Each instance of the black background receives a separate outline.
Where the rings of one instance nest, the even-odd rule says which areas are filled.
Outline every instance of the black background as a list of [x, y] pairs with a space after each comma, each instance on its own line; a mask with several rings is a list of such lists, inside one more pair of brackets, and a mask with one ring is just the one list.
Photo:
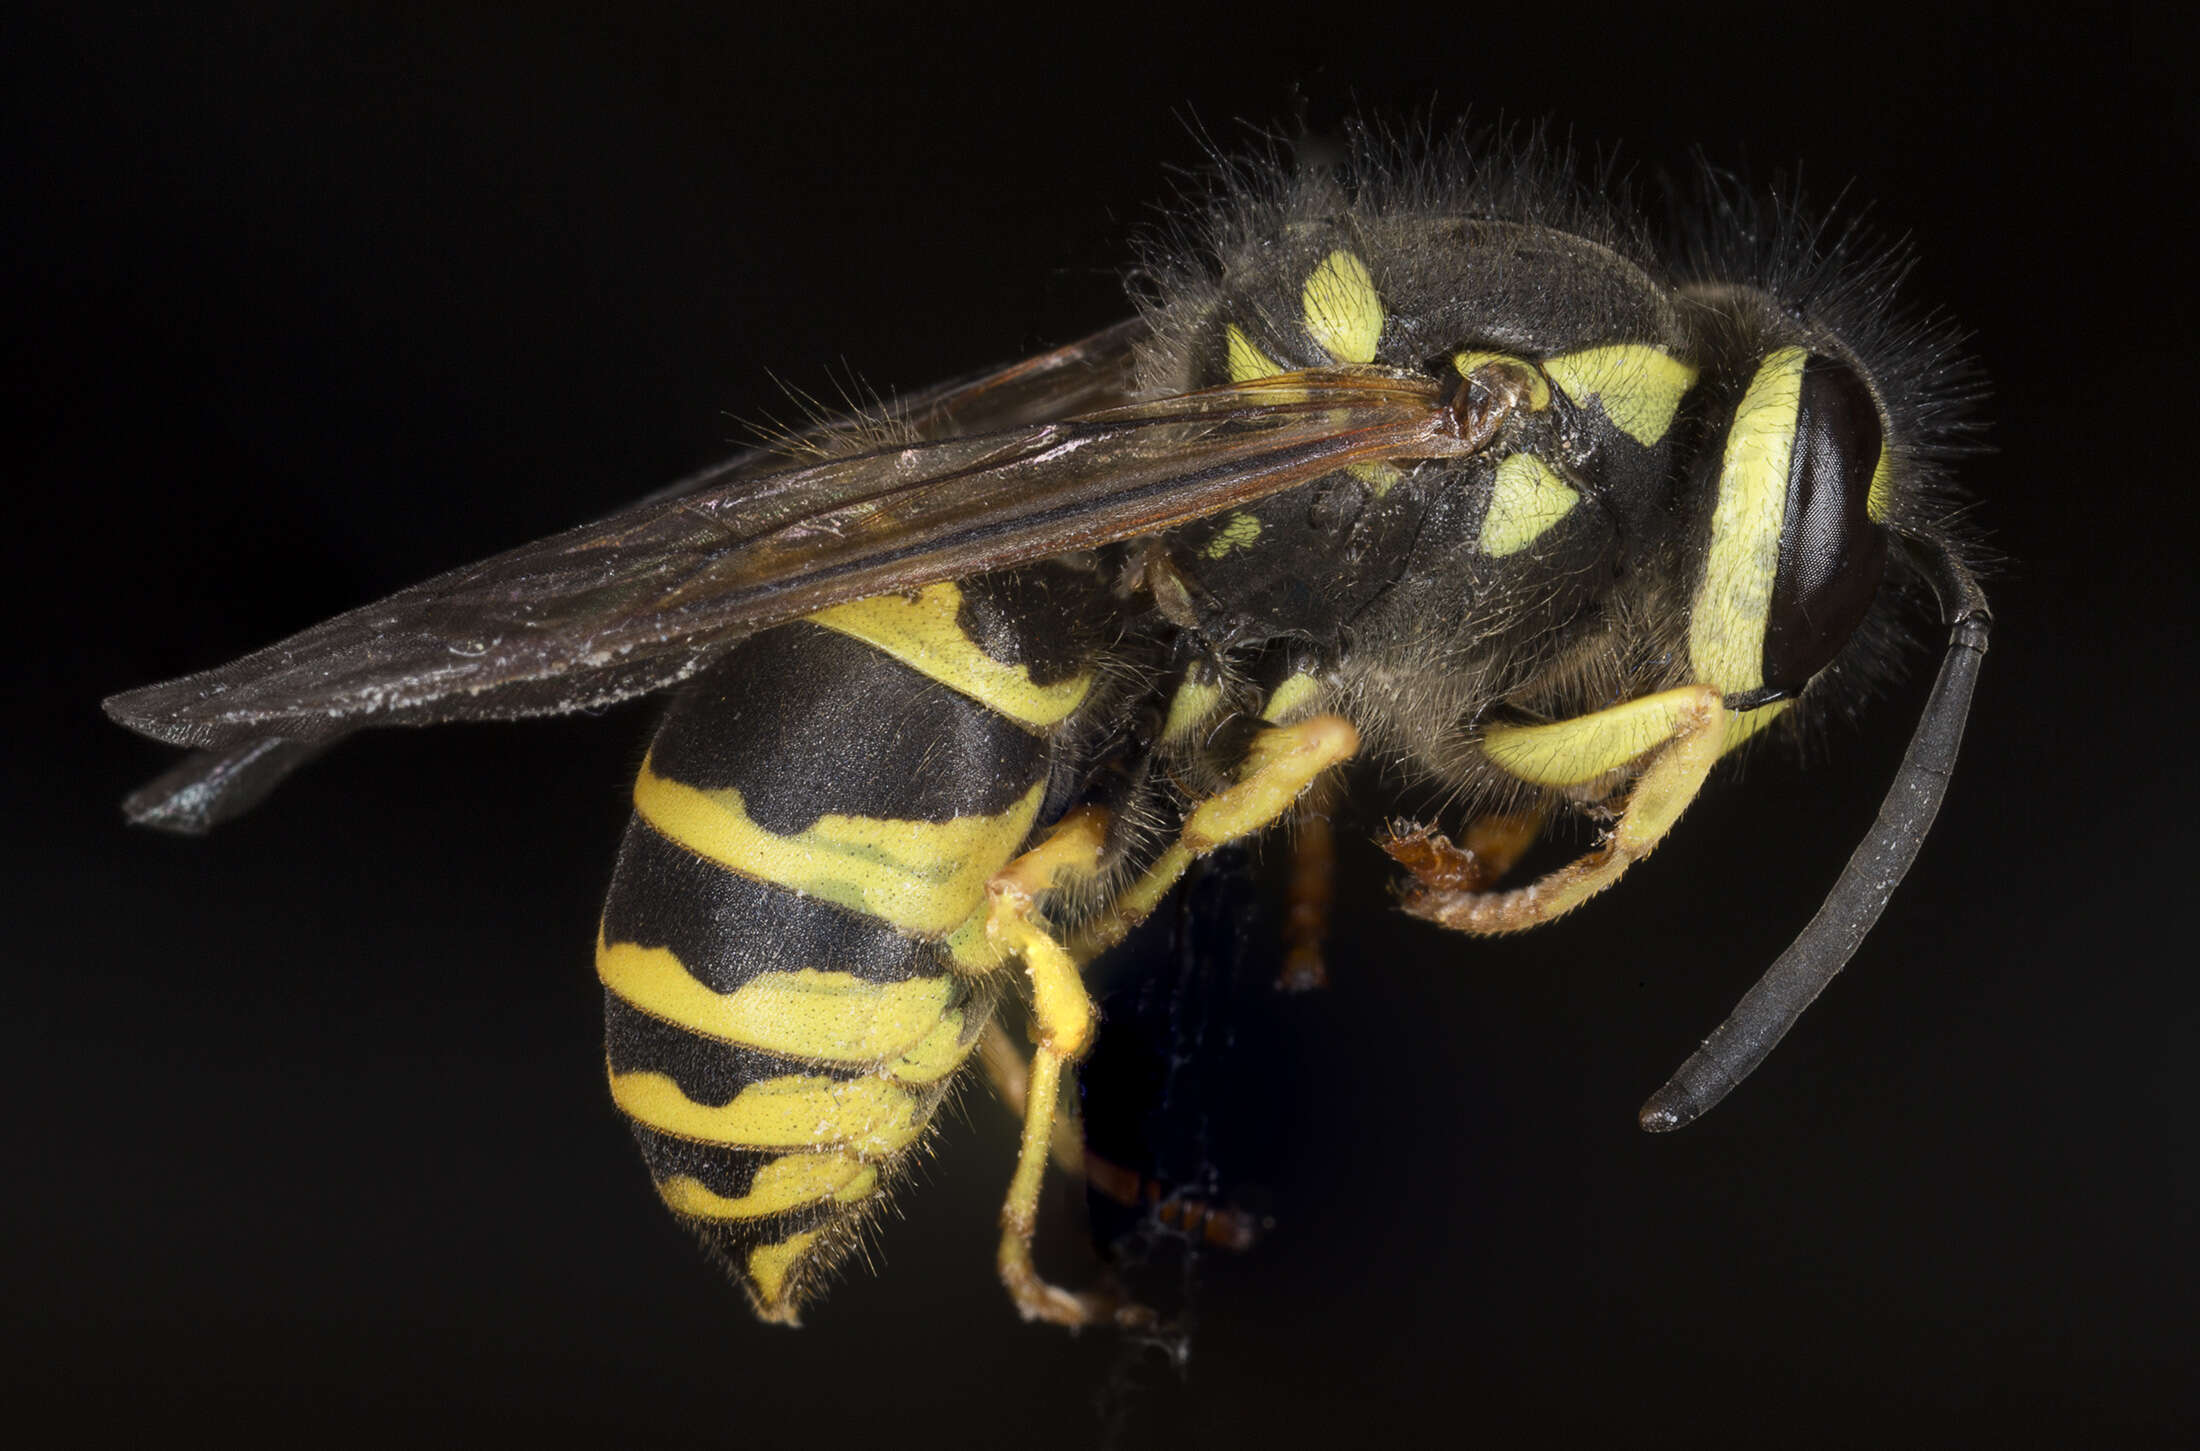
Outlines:
[[[2200, 1008], [2189, 938], [2190, 531], [2195, 114], [2168, 30], [2120, 9], [1830, 9], [1811, 17], [1433, 5], [1197, 16], [1079, 6], [1060, 27], [908, 9], [735, 20], [711, 7], [620, 6], [617, 19], [532, 8], [297, 5], [173, 18], [52, 6], [9, 22], [3, 261], [21, 310], [6, 330], [15, 672], [6, 775], [6, 1181], [0, 1297], [11, 1418], [56, 1415], [87, 1445], [153, 1429], [230, 1442], [736, 1443], [1363, 1443], [1434, 1423], [1447, 1440], [1816, 1443], [1985, 1436], [2166, 1444], [2196, 1431]], [[1991, 584], [2000, 626], [1943, 824], [1856, 965], [1746, 1090], [1685, 1135], [1640, 1135], [1634, 1109], [1805, 918], [1872, 814], [1923, 692], [1925, 669], [1819, 763], [1756, 759], [1620, 891], [1561, 927], [1495, 945], [1447, 940], [1383, 912], [1383, 868], [1355, 845], [1333, 990], [1272, 1097], [1300, 1150], [1263, 1250], [1209, 1265], [1184, 1375], [1115, 1337], [1020, 1326], [991, 1279], [992, 1214], [1012, 1153], [1006, 1120], [974, 1094], [885, 1237], [880, 1275], [857, 1271], [794, 1334], [758, 1327], [657, 1208], [602, 1087], [589, 940], [648, 713], [362, 739], [204, 843], [125, 831], [113, 802], [168, 758], [98, 718], [103, 694], [211, 664], [427, 574], [607, 510], [721, 454], [797, 389], [913, 386], [1071, 338], [1118, 315], [1125, 240], [1200, 153], [1188, 117], [1229, 145], [1254, 122], [1427, 106], [1552, 119], [1651, 175], [1705, 153], [1765, 173], [1798, 161], [1821, 202], [1847, 188], [1922, 249], [1912, 291], [1975, 329], [1999, 451], [1964, 468], [2007, 566]]]

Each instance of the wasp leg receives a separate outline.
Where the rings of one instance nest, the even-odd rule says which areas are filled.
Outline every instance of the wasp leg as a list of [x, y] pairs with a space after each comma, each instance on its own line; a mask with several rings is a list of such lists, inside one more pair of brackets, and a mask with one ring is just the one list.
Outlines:
[[1295, 824], [1284, 931], [1286, 951], [1276, 987], [1292, 993], [1322, 989], [1329, 984], [1324, 949], [1334, 897], [1335, 845], [1333, 828], [1327, 815], [1302, 810]]
[[1402, 905], [1409, 914], [1457, 930], [1487, 935], [1521, 930], [1564, 914], [1615, 882], [1634, 863], [1652, 852], [1693, 799], [1728, 745], [1734, 722], [1714, 689], [1698, 686], [1668, 691], [1574, 720], [1494, 732], [1484, 746], [1492, 760], [1524, 779], [1551, 786], [1586, 784], [1620, 768], [1647, 751], [1655, 753], [1639, 776], [1613, 829], [1594, 851], [1523, 887], [1499, 893], [1466, 883], [1465, 853], [1438, 838], [1408, 838], [1392, 845], [1392, 854], [1413, 868], [1416, 878]]
[[1538, 809], [1515, 813], [1500, 813], [1474, 818], [1457, 844], [1428, 827], [1396, 829], [1379, 845], [1426, 887], [1480, 893], [1495, 887], [1513, 868], [1538, 838], [1549, 813]]
[[1269, 727], [1254, 739], [1235, 785], [1202, 801], [1188, 813], [1178, 839], [1086, 930], [1073, 957], [1037, 920], [1036, 900], [1044, 890], [1097, 870], [1105, 844], [1105, 814], [1091, 807], [1071, 815], [1043, 842], [988, 881], [987, 936], [1000, 953], [1020, 957], [1031, 980], [1033, 1020], [1038, 1041], [1028, 1069], [1020, 1155], [1003, 1210], [999, 1265], [1001, 1277], [1024, 1317], [1078, 1327], [1106, 1317], [1130, 1326], [1150, 1321], [1148, 1310], [1054, 1287], [1039, 1276], [1031, 1255], [1038, 1199], [1054, 1130], [1064, 1070], [1089, 1048], [1096, 1021], [1077, 964], [1117, 941], [1148, 914], [1198, 856], [1281, 820], [1312, 781], [1357, 751], [1358, 733], [1344, 718], [1325, 714], [1285, 727]]
[[1255, 737], [1240, 768], [1237, 784], [1199, 802], [1188, 814], [1178, 837], [1135, 882], [1117, 896], [1110, 908], [1087, 925], [1075, 944], [1078, 960], [1087, 960], [1119, 941], [1163, 899], [1193, 861], [1223, 845], [1275, 824], [1291, 810], [1302, 793], [1318, 778], [1356, 753], [1360, 741], [1356, 729], [1343, 716], [1316, 715], [1289, 726], [1268, 727]]
[[1085, 1172], [1091, 1187], [1116, 1203], [1132, 1209], [1150, 1208], [1159, 1222], [1188, 1236], [1196, 1236], [1208, 1246], [1241, 1253], [1250, 1250], [1260, 1237], [1263, 1222], [1250, 1213], [1177, 1192], [1165, 1184], [1087, 1150]]
[[[1025, 1114], [1029, 1081], [1029, 1061], [996, 1018], [989, 1021], [982, 1032], [975, 1052], [985, 1076], [1008, 1112], [1020, 1121]], [[1066, 1172], [1082, 1176], [1087, 1162], [1081, 1126], [1074, 1109], [1076, 1094], [1070, 1093], [1071, 1110], [1057, 1115], [1051, 1151], [1056, 1164]]]
[[[1038, 1043], [1022, 1075], [1020, 1098], [1023, 1124], [1018, 1160], [1003, 1207], [998, 1266], [1003, 1281], [1023, 1317], [1075, 1327], [1110, 1318], [1129, 1325], [1149, 1319], [1142, 1307], [1118, 1305], [1101, 1296], [1069, 1292], [1041, 1279], [1031, 1257], [1039, 1194], [1049, 1153], [1061, 1155], [1058, 1108], [1064, 1071], [1089, 1048], [1097, 1016], [1074, 961], [1038, 919], [1038, 896], [1064, 882], [1096, 872], [1105, 846], [1106, 813], [1087, 807], [1066, 817], [1044, 841], [1012, 862], [988, 882], [987, 938], [1003, 956], [1020, 959], [1032, 985], [1031, 1013]], [[994, 1049], [1021, 1067], [1021, 1057], [1002, 1035]]]

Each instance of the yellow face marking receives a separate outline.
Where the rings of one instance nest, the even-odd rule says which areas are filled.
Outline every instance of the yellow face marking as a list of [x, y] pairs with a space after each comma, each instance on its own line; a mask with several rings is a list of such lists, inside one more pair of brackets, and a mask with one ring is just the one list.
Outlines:
[[1209, 560], [1220, 560], [1234, 551], [1253, 547], [1263, 529], [1257, 516], [1235, 511], [1227, 517], [1223, 526], [1211, 539], [1201, 552]]
[[1539, 459], [1528, 453], [1508, 455], [1497, 467], [1490, 501], [1483, 521], [1479, 540], [1482, 551], [1492, 557], [1505, 557], [1525, 549], [1565, 518], [1579, 502], [1579, 494]]
[[781, 1055], [845, 1065], [877, 1065], [902, 1057], [949, 1020], [959, 1032], [961, 1012], [947, 1007], [955, 986], [948, 977], [917, 978], [895, 983], [875, 983], [845, 972], [808, 969], [760, 973], [729, 994], [716, 993], [692, 977], [672, 950], [598, 940], [598, 979], [616, 996], [645, 1013], [710, 1038]]
[[1735, 413], [1723, 454], [1705, 573], [1691, 609], [1689, 657], [1698, 680], [1729, 695], [1756, 689], [1762, 682], [1763, 639], [1775, 580], [1806, 352], [1799, 347], [1774, 351], [1760, 366]]
[[1171, 696], [1161, 736], [1163, 742], [1173, 744], [1186, 742], [1216, 714], [1223, 704], [1225, 692], [1219, 681], [1205, 682], [1188, 678], [1179, 684]]
[[1579, 407], [1594, 399], [1617, 427], [1647, 447], [1665, 437], [1679, 405], [1698, 377], [1698, 370], [1658, 348], [1638, 343], [1584, 349], [1544, 360], [1543, 370], [1557, 387]]
[[776, 1313], [765, 1317], [792, 1319], [792, 1306], [781, 1306], [790, 1273], [820, 1235], [820, 1229], [799, 1232], [778, 1243], [755, 1247], [749, 1254], [747, 1264], [748, 1273], [758, 1298]]
[[1516, 356], [1497, 352], [1469, 350], [1455, 353], [1453, 361], [1456, 370], [1463, 379], [1479, 368], [1494, 364], [1509, 365], [1532, 379], [1528, 396], [1530, 411], [1540, 412], [1548, 408], [1550, 396], [1550, 384], [1544, 372], [1532, 363]]
[[1789, 700], [1782, 700], [1749, 711], [1729, 713], [1725, 719], [1725, 732], [1721, 750], [1722, 755], [1734, 751], [1775, 721], [1794, 703]]
[[1061, 721], [1083, 702], [1094, 683], [1088, 673], [1045, 686], [1035, 684], [1027, 666], [1003, 664], [985, 653], [964, 631], [957, 620], [964, 601], [959, 587], [951, 581], [929, 585], [912, 596], [885, 595], [830, 607], [806, 617], [810, 622], [871, 645], [934, 680], [1027, 725], [1042, 729]]
[[1881, 451], [1873, 472], [1867, 495], [1867, 516], [1874, 524], [1884, 524], [1892, 504], [1891, 453], [1882, 442]]
[[1347, 251], [1332, 251], [1312, 272], [1302, 288], [1303, 322], [1315, 342], [1337, 363], [1373, 363], [1385, 319], [1385, 310], [1364, 262]]
[[876, 1076], [843, 1080], [793, 1074], [751, 1083], [724, 1106], [702, 1105], [688, 1099], [670, 1075], [649, 1071], [610, 1074], [611, 1094], [618, 1108], [630, 1118], [666, 1133], [700, 1142], [760, 1149], [842, 1148], [858, 1157], [881, 1160], [911, 1145], [924, 1129], [924, 1120], [915, 1098], [903, 1088]]
[[1261, 718], [1273, 724], [1280, 723], [1290, 716], [1303, 711], [1317, 699], [1321, 690], [1319, 682], [1310, 674], [1302, 672], [1293, 675], [1280, 684], [1264, 705]]
[[1487, 758], [1515, 778], [1543, 786], [1581, 785], [1626, 765], [1671, 740], [1700, 708], [1701, 687], [1685, 687], [1645, 696], [1576, 718], [1528, 726], [1494, 725], [1485, 732], [1481, 746]]
[[633, 791], [636, 813], [669, 839], [737, 873], [818, 897], [880, 919], [909, 936], [939, 939], [964, 922], [983, 904], [985, 879], [1012, 858], [1030, 830], [1044, 794], [1043, 780], [999, 816], [968, 816], [939, 823], [826, 814], [805, 830], [784, 836], [766, 831], [750, 818], [737, 788], [702, 790], [657, 775], [646, 759]]
[[1282, 374], [1287, 370], [1268, 356], [1235, 324], [1228, 324], [1225, 331], [1228, 371], [1232, 383], [1245, 383]]
[[737, 1197], [720, 1195], [690, 1175], [675, 1175], [655, 1185], [663, 1203], [676, 1214], [702, 1219], [736, 1220], [766, 1217], [828, 1199], [841, 1203], [855, 1202], [876, 1190], [878, 1167], [844, 1154], [793, 1154], [774, 1160], [758, 1170], [747, 1193]]

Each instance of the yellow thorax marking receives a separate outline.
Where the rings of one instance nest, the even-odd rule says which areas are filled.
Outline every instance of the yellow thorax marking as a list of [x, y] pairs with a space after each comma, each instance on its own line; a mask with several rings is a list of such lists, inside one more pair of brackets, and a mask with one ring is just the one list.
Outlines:
[[1594, 399], [1617, 427], [1647, 447], [1656, 443], [1666, 435], [1679, 405], [1698, 377], [1698, 370], [1661, 349], [1644, 344], [1623, 344], [1579, 350], [1545, 359], [1542, 370], [1561, 391], [1579, 407]]
[[666, 1074], [644, 1070], [610, 1074], [611, 1095], [621, 1112], [652, 1129], [699, 1142], [762, 1149], [842, 1148], [862, 1158], [883, 1159], [909, 1146], [923, 1131], [924, 1119], [916, 1099], [903, 1088], [880, 1077], [866, 1076], [846, 1080], [792, 1074], [751, 1083], [723, 1106], [700, 1105], [686, 1097], [675, 1080]]
[[1085, 700], [1093, 681], [1085, 672], [1048, 686], [1035, 685], [1027, 666], [1005, 664], [992, 658], [965, 632], [959, 621], [964, 596], [953, 581], [929, 584], [914, 595], [884, 595], [833, 606], [806, 616], [809, 622], [870, 644], [928, 677], [1021, 722], [1042, 729], [1060, 721]]
[[879, 984], [846, 972], [805, 968], [760, 973], [730, 993], [719, 994], [692, 977], [673, 950], [598, 939], [598, 979], [617, 997], [645, 1013], [709, 1038], [782, 1055], [848, 1065], [888, 1065], [919, 1048], [944, 1025], [959, 1035], [962, 1013], [948, 1005], [956, 986], [946, 975]]
[[1209, 560], [1220, 560], [1235, 550], [1253, 548], [1262, 530], [1261, 522], [1256, 516], [1242, 512], [1233, 512], [1226, 518], [1222, 528], [1213, 536], [1201, 552]]
[[637, 814], [671, 840], [737, 873], [821, 898], [880, 919], [912, 937], [944, 937], [981, 907], [986, 879], [1013, 856], [1030, 829], [1045, 793], [1043, 780], [1000, 815], [957, 817], [941, 823], [825, 814], [805, 830], [783, 836], [766, 831], [749, 817], [738, 788], [703, 790], [657, 775], [646, 758], [633, 793]]
[[1307, 329], [1314, 341], [1338, 363], [1373, 363], [1386, 315], [1366, 264], [1346, 250], [1330, 252], [1308, 277], [1302, 289], [1302, 314]]
[[729, 1220], [761, 1218], [827, 1199], [846, 1204], [868, 1196], [878, 1185], [878, 1167], [847, 1154], [792, 1154], [774, 1160], [757, 1169], [748, 1192], [735, 1198], [719, 1194], [690, 1175], [675, 1175], [656, 1184], [660, 1198], [674, 1213], [702, 1219]]
[[1262, 710], [1261, 718], [1272, 724], [1283, 724], [1288, 717], [1303, 711], [1320, 695], [1321, 685], [1311, 673], [1298, 672], [1284, 680], [1269, 697]]
[[1802, 348], [1785, 348], [1768, 355], [1750, 383], [1731, 423], [1722, 458], [1704, 576], [1693, 602], [1690, 625], [1690, 658], [1697, 680], [1730, 695], [1755, 689], [1762, 683], [1763, 643], [1777, 570], [1805, 354]]
[[1186, 677], [1171, 695], [1161, 735], [1162, 742], [1173, 744], [1185, 742], [1218, 711], [1224, 701], [1225, 690], [1219, 681], [1203, 681]]
[[1502, 459], [1497, 468], [1479, 539], [1480, 549], [1491, 557], [1506, 557], [1526, 548], [1564, 519], [1578, 503], [1580, 494], [1533, 454], [1517, 453]]
[[1225, 332], [1228, 371], [1232, 383], [1244, 383], [1279, 375], [1287, 370], [1264, 353], [1235, 323], [1227, 325]]

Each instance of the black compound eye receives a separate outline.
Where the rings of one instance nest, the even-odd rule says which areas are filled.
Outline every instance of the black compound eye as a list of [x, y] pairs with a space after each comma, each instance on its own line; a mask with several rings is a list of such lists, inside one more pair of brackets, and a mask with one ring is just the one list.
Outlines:
[[1872, 519], [1868, 501], [1885, 442], [1880, 417], [1870, 389], [1854, 369], [1839, 360], [1813, 354], [1803, 367], [1778, 564], [1764, 640], [1763, 683], [1769, 690], [1795, 695], [1837, 655], [1866, 614], [1883, 575], [1888, 548], [1887, 531]]

